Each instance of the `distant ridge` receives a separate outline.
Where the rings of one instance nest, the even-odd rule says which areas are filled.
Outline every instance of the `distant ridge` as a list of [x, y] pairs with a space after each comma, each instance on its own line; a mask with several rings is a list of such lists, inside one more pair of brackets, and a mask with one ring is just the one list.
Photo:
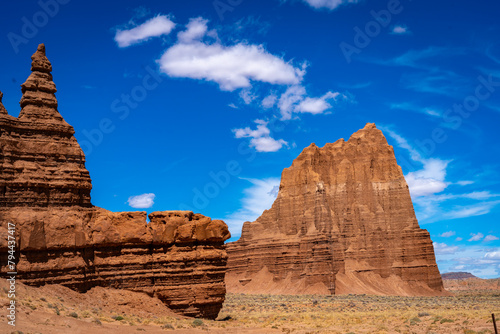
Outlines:
[[451, 272], [447, 273], [444, 273], [441, 275], [443, 280], [462, 279], [479, 278], [474, 275], [468, 272]]

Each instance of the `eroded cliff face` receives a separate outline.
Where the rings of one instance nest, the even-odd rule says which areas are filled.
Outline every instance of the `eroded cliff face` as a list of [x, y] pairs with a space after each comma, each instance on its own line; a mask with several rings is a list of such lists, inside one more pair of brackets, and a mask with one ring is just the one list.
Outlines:
[[18, 119], [9, 115], [3, 106], [0, 109], [0, 118], [1, 166], [0, 207], [12, 207], [19, 206], [32, 207], [65, 206], [78, 205], [84, 207], [91, 207], [90, 200], [91, 182], [89, 174], [85, 167], [85, 157], [74, 136], [74, 128], [66, 123], [57, 109], [56, 88], [51, 75], [52, 67], [45, 54], [45, 45], [40, 45], [32, 58], [32, 72], [25, 83], [21, 84], [23, 95], [20, 103], [22, 108]]
[[291, 166], [283, 171], [278, 195], [271, 209], [267, 210], [254, 222], [245, 222], [240, 240], [228, 244], [228, 273], [226, 277], [228, 292], [269, 293], [285, 293], [290, 294], [311, 293], [334, 294], [359, 293], [409, 295], [437, 295], [445, 293], [435, 259], [432, 242], [428, 232], [420, 228], [416, 219], [408, 188], [401, 169], [397, 164], [392, 147], [387, 142], [381, 131], [372, 124], [367, 124], [364, 128], [353, 134], [347, 142], [342, 139], [320, 148], [313, 144], [308, 147], [296, 158]]
[[[224, 243], [230, 236], [226, 223], [188, 211], [168, 211], [151, 213], [147, 224], [147, 212], [125, 212], [115, 213], [92, 206], [90, 200], [91, 180], [85, 165], [85, 157], [74, 136], [74, 129], [65, 122], [57, 109], [56, 90], [51, 74], [51, 65], [45, 55], [45, 47], [41, 44], [32, 58], [32, 74], [22, 86], [21, 112], [18, 119], [9, 115], [0, 101], [0, 230], [7, 232], [7, 223], [15, 224], [16, 242], [17, 279], [29, 285], [60, 284], [81, 292], [96, 286], [119, 288], [142, 292], [158, 297], [173, 310], [184, 315], [215, 319], [226, 297], [224, 279], [227, 257]], [[7, 238], [0, 238], [1, 272], [7, 272]]]

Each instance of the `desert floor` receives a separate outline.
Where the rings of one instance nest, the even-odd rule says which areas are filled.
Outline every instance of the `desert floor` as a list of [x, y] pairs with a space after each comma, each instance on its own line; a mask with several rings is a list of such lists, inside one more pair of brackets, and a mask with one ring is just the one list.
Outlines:
[[136, 293], [111, 289], [95, 288], [85, 294], [80, 294], [60, 286], [49, 286], [34, 288], [16, 284], [17, 310], [16, 328], [7, 324], [8, 284], [3, 278], [0, 283], [0, 302], [2, 306], [0, 333], [94, 334], [101, 333], [244, 333], [387, 333], [494, 333], [491, 314], [495, 313], [500, 319], [500, 290], [483, 290], [471, 288], [456, 292], [454, 297], [406, 297], [354, 295], [335, 296], [309, 295], [297, 296], [228, 294], [218, 320], [214, 321], [177, 317], [157, 299]]

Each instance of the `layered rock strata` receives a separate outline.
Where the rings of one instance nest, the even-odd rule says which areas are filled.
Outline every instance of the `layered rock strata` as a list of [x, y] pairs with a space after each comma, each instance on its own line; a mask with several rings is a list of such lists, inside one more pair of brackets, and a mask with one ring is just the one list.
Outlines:
[[54, 94], [57, 90], [51, 75], [52, 66], [45, 55], [45, 48], [42, 43], [32, 57], [32, 72], [26, 81], [21, 85], [23, 94], [20, 104], [22, 108], [18, 119], [9, 115], [3, 106], [0, 109], [0, 141], [2, 145], [0, 156], [1, 169], [0, 190], [0, 207], [32, 207], [65, 206], [77, 205], [83, 207], [90, 207], [90, 192], [92, 187], [89, 173], [85, 167], [85, 157], [74, 136], [75, 131], [72, 126], [66, 123], [57, 109], [58, 103]]
[[432, 242], [427, 231], [420, 228], [415, 215], [408, 187], [401, 169], [397, 164], [393, 150], [380, 130], [373, 124], [367, 124], [364, 128], [353, 134], [347, 142], [342, 139], [320, 148], [313, 144], [303, 150], [290, 167], [283, 171], [278, 195], [271, 209], [267, 210], [254, 222], [246, 222], [243, 226], [241, 237], [238, 241], [228, 244], [228, 273], [225, 278], [229, 292], [298, 294], [309, 293], [334, 294], [358, 293], [404, 295], [435, 295], [446, 294], [436, 263]]
[[[224, 222], [187, 211], [168, 211], [151, 213], [147, 224], [147, 212], [127, 212], [115, 213], [92, 206], [90, 200], [91, 180], [85, 165], [85, 157], [74, 136], [74, 129], [65, 122], [57, 109], [56, 90], [50, 73], [51, 66], [45, 55], [45, 48], [41, 44], [32, 58], [32, 74], [22, 86], [21, 112], [18, 118], [10, 116], [0, 102], [0, 163], [2, 167], [0, 171], [0, 230], [7, 232], [9, 223], [15, 224], [17, 279], [27, 285], [61, 284], [82, 293], [96, 286], [119, 288], [146, 293], [157, 297], [173, 310], [183, 315], [215, 319], [225, 299], [224, 279], [227, 257], [224, 242], [231, 236]], [[6, 236], [0, 240], [1, 272], [8, 273], [8, 244]]]

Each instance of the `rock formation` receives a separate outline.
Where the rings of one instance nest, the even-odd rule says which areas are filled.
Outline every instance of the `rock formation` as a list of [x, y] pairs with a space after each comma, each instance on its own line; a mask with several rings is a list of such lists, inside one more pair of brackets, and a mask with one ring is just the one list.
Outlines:
[[444, 273], [441, 275], [443, 280], [460, 280], [471, 279], [471, 278], [475, 279], [479, 278], [474, 275], [468, 272], [447, 272], [449, 273]]
[[8, 115], [2, 105], [0, 112], [1, 131], [0, 138], [2, 145], [1, 157], [2, 169], [0, 207], [28, 206], [32, 207], [65, 206], [78, 205], [84, 207], [90, 207], [91, 180], [88, 172], [85, 168], [85, 157], [74, 136], [74, 128], [66, 123], [57, 109], [57, 101], [54, 94], [57, 90], [50, 74], [52, 67], [45, 55], [45, 48], [42, 43], [32, 57], [32, 73], [21, 87], [23, 94], [20, 104], [22, 108], [18, 119]]
[[[231, 236], [224, 222], [187, 211], [151, 212], [148, 224], [146, 212], [128, 212], [114, 213], [92, 206], [90, 200], [91, 180], [85, 165], [85, 157], [74, 136], [74, 129], [64, 121], [57, 108], [56, 89], [52, 79], [50, 62], [46, 58], [44, 45], [40, 45], [32, 58], [32, 73], [22, 87], [21, 112], [18, 118], [10, 116], [0, 102], [0, 228], [6, 232], [8, 223], [16, 224], [16, 244], [17, 280], [29, 285], [60, 284], [83, 293], [95, 286], [121, 288], [145, 293], [157, 297], [173, 310], [184, 315], [215, 319], [225, 299], [224, 277], [227, 259], [224, 242]], [[11, 271], [6, 267], [8, 254], [7, 240], [3, 237], [0, 242], [1, 273]]]
[[435, 295], [446, 294], [435, 260], [433, 247], [428, 231], [420, 229], [415, 215], [408, 188], [401, 169], [397, 164], [392, 147], [387, 142], [381, 131], [372, 124], [367, 124], [364, 128], [353, 134], [347, 142], [342, 139], [320, 148], [313, 144], [303, 150], [290, 167], [283, 171], [278, 195], [271, 209], [267, 210], [254, 222], [246, 222], [243, 226], [241, 237], [238, 241], [228, 244], [228, 272], [226, 276], [228, 292], [301, 294], [306, 293], [335, 294], [360, 293], [402, 295]]

